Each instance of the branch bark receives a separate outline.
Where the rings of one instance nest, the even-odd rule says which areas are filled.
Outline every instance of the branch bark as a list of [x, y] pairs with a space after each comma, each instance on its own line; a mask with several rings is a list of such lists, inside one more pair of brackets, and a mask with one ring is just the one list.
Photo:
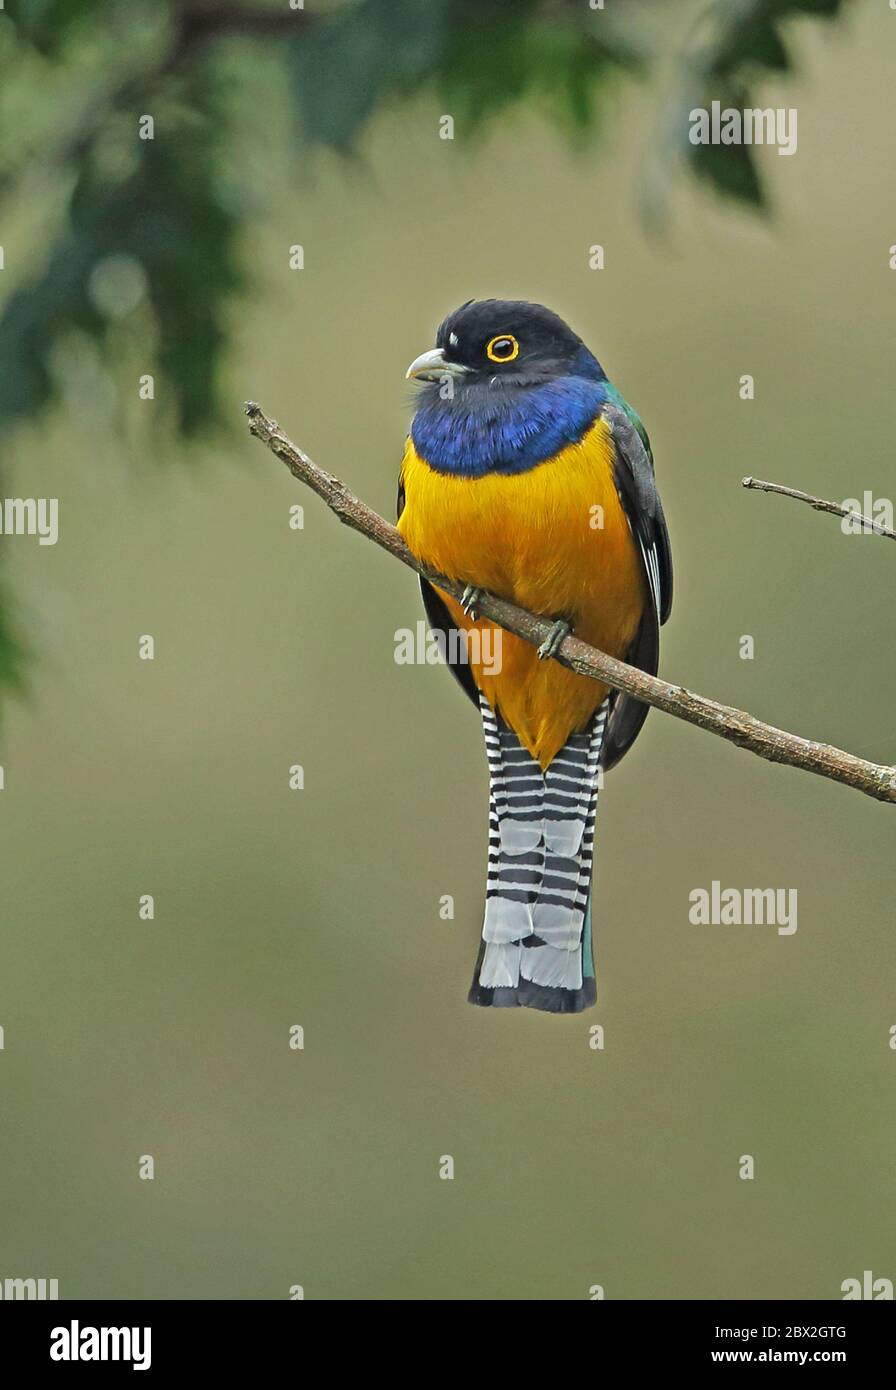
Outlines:
[[[868, 761], [834, 746], [809, 740], [764, 723], [746, 712], [720, 703], [648, 674], [569, 636], [562, 643], [555, 658], [568, 668], [635, 697], [656, 708], [725, 739], [769, 761], [802, 769], [854, 788], [879, 801], [896, 803], [896, 768]], [[321, 468], [252, 401], [245, 406], [250, 432], [270, 448], [298, 480], [312, 489], [344, 524], [357, 531], [459, 601], [466, 586], [423, 565], [409, 550], [396, 528], [370, 509], [337, 478]], [[479, 613], [532, 644], [540, 644], [552, 630], [551, 620], [533, 614], [488, 592], [476, 603]]]
[[870, 530], [877, 534], [896, 540], [896, 531], [888, 528], [861, 513], [847, 508], [839, 504], [820, 498], [797, 489], [747, 476], [742, 479], [742, 486], [749, 489], [786, 496], [806, 503], [814, 509], [861, 522], [864, 529]]

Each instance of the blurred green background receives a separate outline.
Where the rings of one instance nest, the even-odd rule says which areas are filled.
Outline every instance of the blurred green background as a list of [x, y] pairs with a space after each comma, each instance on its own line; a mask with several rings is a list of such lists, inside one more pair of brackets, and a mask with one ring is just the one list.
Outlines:
[[[880, 98], [891, 82], [896, 13], [865, 3], [832, 28], [798, 30], [796, 74], [763, 83], [760, 104], [799, 108], [799, 153], [759, 152], [773, 212], [763, 220], [679, 180], [664, 234], [647, 234], [638, 199], [664, 75], [617, 91], [604, 140], [577, 148], [532, 107], [507, 110], [473, 144], [437, 138], [443, 103], [429, 93], [375, 115], [351, 164], [323, 149], [299, 171], [285, 139], [286, 104], [258, 78], [233, 97], [257, 111], [254, 141], [236, 154], [266, 195], [238, 232], [247, 288], [230, 306], [223, 394], [229, 427], [189, 447], [158, 425], [171, 403], [138, 401], [142, 321], [111, 368], [85, 341], [60, 354], [57, 405], [7, 434], [2, 494], [60, 498], [59, 545], [6, 535], [0, 543], [31, 657], [28, 696], [7, 705], [0, 749], [2, 822], [0, 1276], [58, 1277], [62, 1298], [285, 1298], [296, 1283], [313, 1299], [582, 1299], [599, 1283], [609, 1298], [837, 1298], [846, 1277], [896, 1277], [890, 1194], [895, 1156], [893, 811], [843, 787], [761, 761], [658, 713], [605, 789], [599, 821], [596, 898], [598, 1009], [575, 1018], [475, 1009], [464, 1003], [479, 938], [485, 870], [487, 782], [478, 721], [445, 670], [395, 665], [393, 634], [421, 616], [414, 577], [333, 519], [245, 430], [240, 403], [254, 397], [319, 461], [390, 517], [410, 398], [402, 376], [445, 312], [471, 296], [531, 297], [557, 309], [581, 332], [649, 427], [673, 541], [677, 588], [662, 673], [775, 723], [882, 761], [895, 761], [891, 544], [842, 534], [835, 519], [739, 488], [747, 472], [833, 497], [892, 496], [893, 189], [891, 128]], [[800, 928], [691, 926], [688, 893], [717, 879], [725, 886], [797, 888]], [[7, 268], [45, 213], [39, 190], [7, 236]], [[138, 637], [155, 636], [155, 661], [137, 660]], [[138, 920], [138, 896], [155, 895], [155, 920]], [[738, 1179], [740, 1155], [755, 1156], [755, 1181]], [[140, 1155], [155, 1156], [155, 1180], [138, 1179]], [[738, 399], [743, 373], [755, 376], [756, 400]], [[304, 766], [305, 790], [288, 790], [291, 764]], [[592, 244], [605, 246], [606, 269], [588, 269]], [[288, 269], [292, 244], [305, 246], [305, 270]], [[305, 506], [305, 530], [289, 529], [289, 507]], [[755, 660], [738, 658], [741, 635], [755, 637]], [[455, 896], [455, 920], [439, 919], [443, 894]], [[454, 1156], [455, 1180], [438, 1179], [443, 1154]], [[605, 1027], [605, 1050], [588, 1046], [593, 1023]], [[305, 1028], [304, 1051], [288, 1047], [293, 1024]]]

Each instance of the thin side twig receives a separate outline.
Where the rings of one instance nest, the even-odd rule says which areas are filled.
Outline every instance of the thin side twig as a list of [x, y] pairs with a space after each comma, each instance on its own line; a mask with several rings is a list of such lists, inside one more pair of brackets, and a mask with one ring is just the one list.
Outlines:
[[[590, 646], [571, 635], [563, 641], [554, 659], [580, 674], [603, 683], [748, 750], [767, 760], [799, 768], [854, 788], [878, 800], [896, 803], [896, 767], [876, 764], [828, 744], [815, 742], [764, 723], [745, 711], [729, 707], [648, 674]], [[339, 479], [319, 467], [252, 401], [245, 405], [251, 433], [269, 447], [299, 481], [310, 487], [345, 524], [362, 534], [452, 597], [460, 601], [465, 585], [425, 566], [410, 552], [398, 530], [365, 505]], [[532, 644], [540, 644], [551, 632], [552, 622], [487, 592], [476, 602], [479, 613]]]
[[882, 536], [896, 540], [896, 532], [860, 512], [855, 511], [838, 504], [791, 487], [746, 476], [742, 480], [742, 486], [746, 488], [789, 497], [804, 502], [815, 510], [836, 515], [861, 522], [864, 530], [869, 530]]

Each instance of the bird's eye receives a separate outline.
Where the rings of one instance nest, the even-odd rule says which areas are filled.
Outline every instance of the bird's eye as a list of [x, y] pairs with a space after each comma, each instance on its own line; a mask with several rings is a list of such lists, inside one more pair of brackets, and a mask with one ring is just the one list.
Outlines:
[[519, 355], [519, 343], [513, 335], [503, 334], [492, 338], [487, 345], [486, 352], [489, 359], [496, 362], [505, 363], [513, 360]]

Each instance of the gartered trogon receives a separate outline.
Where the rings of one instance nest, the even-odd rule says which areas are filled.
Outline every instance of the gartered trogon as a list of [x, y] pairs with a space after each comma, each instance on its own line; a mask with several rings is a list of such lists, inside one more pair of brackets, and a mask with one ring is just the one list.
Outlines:
[[[414, 555], [441, 573], [468, 586], [462, 604], [423, 581], [425, 611], [461, 684], [482, 714], [490, 776], [489, 854], [486, 905], [478, 960], [469, 999], [477, 1004], [578, 1012], [596, 1000], [591, 934], [591, 884], [595, 816], [600, 770], [614, 766], [632, 744], [646, 717], [647, 706], [548, 659], [567, 632], [652, 674], [658, 669], [659, 626], [668, 618], [673, 590], [670, 548], [647, 436], [641, 421], [609, 381], [597, 359], [561, 318], [542, 306], [522, 301], [470, 301], [443, 320], [434, 347], [413, 362], [406, 375], [422, 385], [401, 468], [398, 527]], [[550, 639], [539, 649], [477, 616], [478, 590], [488, 590], [554, 621]], [[466, 634], [463, 645], [448, 640], [459, 632]]]

